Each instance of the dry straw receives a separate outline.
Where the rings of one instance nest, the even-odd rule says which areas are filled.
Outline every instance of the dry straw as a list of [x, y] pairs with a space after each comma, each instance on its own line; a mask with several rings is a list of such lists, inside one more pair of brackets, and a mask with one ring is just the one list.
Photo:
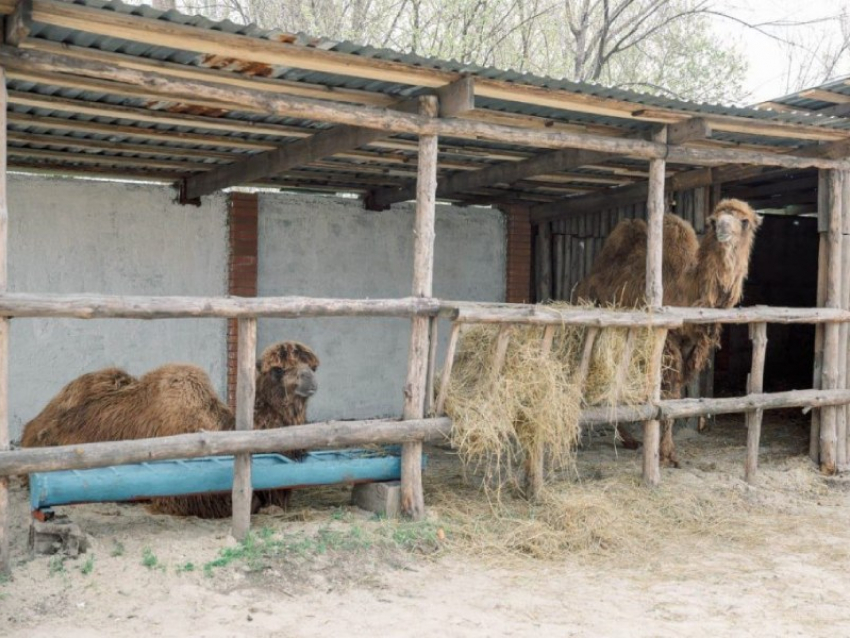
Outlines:
[[462, 331], [447, 394], [446, 411], [454, 421], [452, 442], [470, 473], [482, 475], [485, 488], [498, 494], [503, 486], [518, 483], [521, 473], [516, 471], [527, 457], [528, 451], [542, 443], [550, 468], [559, 470], [570, 466], [574, 450], [580, 436], [579, 418], [583, 407], [644, 403], [649, 395], [649, 365], [653, 341], [652, 329], [635, 329], [631, 356], [625, 360], [628, 329], [608, 328], [600, 331], [595, 341], [586, 380], [578, 378], [587, 330], [581, 326], [560, 326], [556, 328], [550, 352], [543, 352], [543, 327], [527, 325], [512, 325], [504, 363], [498, 370], [496, 350], [500, 328], [489, 325], [469, 325]]

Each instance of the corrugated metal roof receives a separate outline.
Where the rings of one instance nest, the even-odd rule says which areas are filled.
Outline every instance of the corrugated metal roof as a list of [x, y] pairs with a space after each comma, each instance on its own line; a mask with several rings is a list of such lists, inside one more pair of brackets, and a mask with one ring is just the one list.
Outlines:
[[[10, 73], [9, 130], [13, 132], [11, 165], [69, 171], [118, 173], [124, 157], [128, 174], [177, 179], [185, 175], [300, 139], [330, 126], [324, 123], [269, 115], [189, 100], [185, 102], [153, 96], [125, 85], [66, 82]], [[573, 97], [561, 106], [559, 100], [507, 99], [478, 95], [471, 119], [507, 118], [518, 126], [595, 132], [619, 136], [649, 130], [655, 121], [701, 116], [727, 125], [717, 127], [708, 143], [724, 147], [788, 150], [811, 143], [820, 130], [831, 140], [850, 136], [850, 120], [843, 117], [825, 117], [816, 113], [768, 111], [735, 106], [694, 103], [620, 89], [438, 59], [320, 38], [260, 29], [254, 25], [241, 25], [116, 1], [74, 0], [70, 5], [291, 45], [365, 59], [400, 63], [412, 69], [432, 69], [442, 73], [471, 75], [482, 82], [492, 80], [503, 86], [530, 87], [552, 91], [546, 95]], [[239, 59], [150, 44], [140, 29], [138, 41], [35, 21], [26, 45], [35, 48], [54, 44], [213, 71], [230, 76], [293, 83], [297, 87], [331, 88], [348, 101], [382, 104], [428, 92], [428, 87], [345, 74], [259, 63], [247, 52]], [[416, 138], [398, 135], [264, 181], [365, 192], [379, 184], [404, 186], [415, 172]], [[558, 200], [561, 191], [593, 191], [605, 188], [604, 182], [629, 184], [646, 166], [636, 161], [629, 175], [606, 166], [571, 171], [543, 180], [527, 179], [518, 184], [457, 194], [459, 200], [474, 201], [493, 198], [493, 193], [539, 201]], [[440, 139], [440, 175], [523, 159], [544, 151], [484, 140]], [[799, 133], [768, 130], [758, 134], [737, 132], [748, 122], [778, 123], [812, 128]], [[850, 96], [847, 85], [827, 88]], [[817, 101], [801, 99], [804, 105], [817, 106]], [[46, 7], [56, 0], [43, 0]]]

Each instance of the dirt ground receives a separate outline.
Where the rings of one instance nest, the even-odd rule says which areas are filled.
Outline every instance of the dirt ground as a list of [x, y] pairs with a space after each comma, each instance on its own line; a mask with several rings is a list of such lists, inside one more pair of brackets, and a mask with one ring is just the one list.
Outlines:
[[821, 478], [806, 459], [806, 419], [772, 416], [766, 421], [759, 485], [750, 488], [742, 481], [745, 435], [740, 418], [724, 420], [706, 433], [676, 436], [683, 468], [663, 470], [663, 487], [649, 494], [639, 486], [640, 453], [613, 449], [610, 435], [590, 437], [578, 454], [577, 468], [558, 477], [552, 489], [561, 517], [535, 508], [499, 513], [499, 525], [490, 521], [494, 506], [462, 480], [461, 468], [449, 451], [431, 447], [426, 481], [429, 521], [415, 524], [380, 520], [348, 505], [348, 488], [305, 489], [297, 494], [292, 512], [270, 511], [253, 518], [253, 542], [239, 546], [228, 537], [229, 522], [153, 516], [141, 505], [101, 504], [59, 508], [90, 535], [91, 549], [77, 559], [29, 555], [27, 548], [28, 507], [26, 489], [16, 483], [13, 493], [13, 577], [0, 585], [0, 635], [10, 638], [45, 636], [193, 636], [197, 637], [256, 636], [629, 636], [850, 636], [850, 482]]

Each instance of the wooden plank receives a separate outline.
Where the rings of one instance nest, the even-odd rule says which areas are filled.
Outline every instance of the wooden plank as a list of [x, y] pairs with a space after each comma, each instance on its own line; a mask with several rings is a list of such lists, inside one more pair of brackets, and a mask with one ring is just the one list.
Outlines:
[[[827, 233], [828, 229], [829, 189], [829, 177], [827, 171], [819, 171], [818, 196], [818, 227], [819, 241], [816, 301], [818, 307], [824, 307], [826, 302], [826, 283], [828, 263], [828, 244]], [[813, 372], [813, 389], [822, 389], [823, 356], [824, 352], [824, 329], [823, 325], [817, 325], [815, 333]], [[818, 464], [820, 457], [820, 434], [821, 410], [813, 410], [810, 431], [810, 447], [809, 454], [812, 461]]]
[[[6, 116], [7, 112], [6, 83], [4, 72], [0, 68], [0, 294], [6, 293], [8, 278], [8, 223], [7, 172], [6, 137], [7, 127]], [[0, 455], [6, 454], [10, 448], [8, 379], [10, 319], [5, 316], [0, 316], [0, 370]], [[10, 541], [11, 528], [10, 524], [9, 479], [5, 476], [0, 476], [0, 575], [8, 575], [11, 570]]]
[[430, 346], [428, 358], [428, 367], [426, 383], [426, 392], [425, 415], [432, 413], [435, 403], [435, 384], [436, 370], [437, 350], [439, 335], [438, 329], [439, 323], [439, 317], [429, 317], [429, 342]]
[[563, 274], [565, 269], [564, 262], [564, 242], [565, 236], [560, 233], [553, 235], [552, 250], [554, 263], [552, 276], [554, 287], [553, 298], [557, 300], [564, 300]]
[[537, 284], [537, 292], [536, 301], [539, 303], [544, 303], [552, 298], [553, 293], [552, 280], [552, 268], [551, 247], [552, 241], [551, 228], [551, 224], [547, 222], [538, 226], [537, 245], [538, 267], [536, 280]]
[[[748, 383], [748, 394], [761, 394], [763, 390], [764, 369], [767, 343], [767, 325], [764, 323], [750, 324], [750, 337], [753, 347], [752, 363]], [[763, 410], [757, 409], [746, 413], [746, 420], [748, 432], [747, 441], [747, 454], [745, 470], [745, 480], [751, 484], [755, 482], [758, 465], [758, 458]]]
[[[422, 135], [419, 139], [416, 216], [414, 226], [414, 256], [412, 294], [417, 297], [431, 297], [433, 292], [435, 224], [435, 199], [437, 183], [438, 139], [433, 135]], [[404, 419], [420, 419], [424, 417], [425, 397], [429, 345], [428, 340], [428, 319], [423, 317], [413, 317], [412, 323], [403, 414]], [[422, 441], [403, 444], [401, 458], [401, 511], [413, 520], [421, 520], [425, 513], [422, 479]], [[427, 118], [435, 118], [438, 113], [438, 101], [433, 95], [420, 98], [420, 113]]]
[[[254, 411], [256, 368], [257, 322], [255, 318], [238, 319], [237, 383], [235, 416], [236, 418], [236, 431], [251, 431], [254, 426]], [[232, 495], [232, 535], [238, 540], [245, 540], [250, 529], [251, 506], [253, 494], [251, 476], [251, 453], [239, 453], [234, 458], [234, 477]]]
[[577, 383], [582, 392], [589, 373], [591, 363], [594, 344], [599, 333], [599, 328], [588, 326], [585, 332], [583, 345], [582, 356], [577, 374]]
[[32, 29], [32, 0], [17, 0], [15, 7], [11, 15], [7, 16], [5, 20], [5, 43], [9, 45], [17, 47], [28, 37]]
[[[526, 452], [525, 475], [525, 495], [528, 500], [535, 502], [539, 499], [545, 481], [545, 447], [542, 440], [535, 440]], [[554, 338], [556, 326], [546, 326], [541, 346], [541, 356], [545, 358], [549, 356]]]
[[821, 89], [811, 88], [802, 91], [798, 93], [798, 97], [814, 100], [828, 102], [835, 104], [845, 104], [850, 103], [850, 96], [843, 94]]
[[711, 125], [707, 119], [703, 117], [695, 117], [684, 121], [668, 125], [667, 129], [667, 143], [675, 145], [686, 143], [691, 141], [705, 139], [710, 137], [712, 130]]

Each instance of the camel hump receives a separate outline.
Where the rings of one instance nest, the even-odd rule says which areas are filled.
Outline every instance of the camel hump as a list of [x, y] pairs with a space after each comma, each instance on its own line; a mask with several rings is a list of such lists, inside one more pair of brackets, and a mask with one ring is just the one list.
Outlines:
[[70, 409], [82, 403], [90, 401], [94, 398], [102, 397], [118, 390], [136, 383], [136, 378], [119, 368], [112, 367], [84, 374], [67, 384], [54, 399], [56, 408], [64, 410]]
[[211, 397], [218, 397], [208, 376], [201, 368], [191, 364], [168, 364], [152, 370], [139, 379], [140, 384], [155, 392], [159, 396], [184, 403], [196, 403], [200, 405], [207, 405]]

